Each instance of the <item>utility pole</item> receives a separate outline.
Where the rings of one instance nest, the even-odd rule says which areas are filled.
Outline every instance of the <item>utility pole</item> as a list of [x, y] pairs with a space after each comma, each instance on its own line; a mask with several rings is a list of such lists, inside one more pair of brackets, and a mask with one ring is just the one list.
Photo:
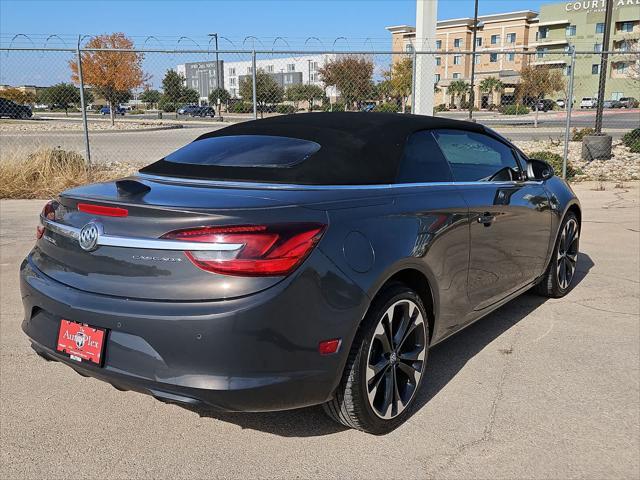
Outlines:
[[212, 33], [208, 36], [215, 38], [215, 46], [216, 54], [215, 52], [216, 66], [215, 70], [216, 74], [216, 90], [217, 98], [216, 103], [218, 110], [218, 120], [223, 121], [221, 113], [220, 88], [220, 69], [218, 47], [218, 33]]
[[479, 0], [475, 0], [473, 31], [471, 67], [470, 85], [469, 104], [469, 113], [468, 117], [470, 121], [473, 119], [473, 110], [475, 102], [475, 75], [476, 53], [476, 44], [478, 24], [478, 6]]
[[[433, 54], [422, 54], [418, 53], [416, 57], [416, 63], [415, 100], [415, 108], [413, 113], [425, 115], [433, 115], [434, 97], [435, 60]], [[424, 46], [433, 52], [436, 40], [437, 12], [438, 0], [416, 0], [416, 40], [415, 49], [419, 51], [424, 51]]]
[[601, 56], [597, 105], [595, 129], [595, 134], [600, 134], [602, 130], [602, 121], [604, 104], [604, 100], [608, 60], [608, 55], [610, 39], [613, 4], [613, 0], [605, 0], [606, 4], [602, 51]]

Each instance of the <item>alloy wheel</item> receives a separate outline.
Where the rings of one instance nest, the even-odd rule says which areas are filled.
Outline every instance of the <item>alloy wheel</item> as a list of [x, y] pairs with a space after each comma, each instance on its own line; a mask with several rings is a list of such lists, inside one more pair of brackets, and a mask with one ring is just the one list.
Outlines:
[[404, 299], [392, 304], [379, 320], [369, 347], [366, 377], [366, 385], [369, 404], [376, 415], [387, 420], [396, 417], [406, 409], [413, 399], [425, 367], [427, 339], [425, 320], [417, 304], [410, 300]]
[[566, 223], [561, 234], [560, 241], [558, 248], [556, 267], [558, 284], [562, 290], [566, 290], [570, 285], [575, 273], [578, 254], [579, 233], [577, 223], [575, 219], [571, 218]]

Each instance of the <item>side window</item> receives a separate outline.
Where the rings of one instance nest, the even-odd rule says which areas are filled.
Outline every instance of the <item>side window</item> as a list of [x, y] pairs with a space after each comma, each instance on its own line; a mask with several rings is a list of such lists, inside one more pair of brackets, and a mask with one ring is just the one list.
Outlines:
[[486, 135], [477, 133], [458, 130], [435, 130], [434, 134], [439, 146], [450, 165], [455, 181], [508, 181], [520, 179], [520, 168], [510, 147]]
[[448, 182], [453, 180], [449, 166], [445, 158], [440, 151], [434, 138], [430, 131], [420, 131], [412, 134], [406, 142], [397, 177], [396, 183]]

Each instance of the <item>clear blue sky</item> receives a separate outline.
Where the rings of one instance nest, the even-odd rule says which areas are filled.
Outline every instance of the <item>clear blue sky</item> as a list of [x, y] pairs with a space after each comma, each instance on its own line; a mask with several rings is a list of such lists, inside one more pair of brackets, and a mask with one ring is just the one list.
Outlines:
[[[240, 44], [247, 35], [257, 36], [270, 47], [275, 37], [282, 36], [294, 47], [302, 45], [308, 36], [317, 36], [325, 43], [343, 35], [359, 47], [368, 38], [382, 49], [390, 37], [383, 27], [398, 24], [415, 24], [415, 0], [301, 0], [275, 1], [265, 0], [205, 1], [131, 0], [93, 1], [89, 0], [61, 1], [0, 0], [0, 31], [4, 44], [9, 36], [17, 33], [40, 34], [63, 34], [67, 35], [107, 33], [118, 31], [134, 36], [152, 35], [177, 38], [184, 34], [201, 42], [209, 32], [217, 32]], [[480, 0], [480, 14], [527, 9], [538, 9], [541, 3], [552, 3], [544, 0]], [[473, 0], [440, 0], [439, 5], [439, 19], [473, 16]], [[231, 48], [223, 40], [220, 48]], [[281, 40], [276, 45], [286, 45]]]

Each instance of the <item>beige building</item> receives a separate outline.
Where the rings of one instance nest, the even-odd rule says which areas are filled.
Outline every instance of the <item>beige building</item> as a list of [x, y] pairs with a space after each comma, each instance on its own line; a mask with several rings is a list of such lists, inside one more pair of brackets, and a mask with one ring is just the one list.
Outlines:
[[[487, 107], [495, 101], [490, 94], [480, 92], [478, 86], [482, 79], [491, 76], [499, 78], [505, 87], [503, 94], [512, 94], [519, 81], [519, 72], [526, 58], [521, 54], [509, 53], [510, 50], [528, 51], [535, 40], [537, 30], [538, 14], [530, 10], [478, 16], [479, 27], [477, 32], [475, 98], [477, 107]], [[435, 81], [439, 89], [434, 104], [450, 104], [453, 100], [447, 93], [447, 88], [452, 81], [459, 80], [470, 81], [472, 55], [463, 53], [473, 51], [473, 18], [458, 18], [437, 22], [436, 43], [431, 45], [416, 39], [415, 28], [407, 25], [391, 26], [386, 28], [392, 35], [392, 48], [394, 52], [430, 51], [443, 52], [435, 55], [436, 68]], [[394, 63], [401, 58], [402, 54], [395, 54], [393, 59]], [[495, 51], [496, 53], [483, 53], [483, 51]], [[500, 51], [507, 52], [500, 55]]]

